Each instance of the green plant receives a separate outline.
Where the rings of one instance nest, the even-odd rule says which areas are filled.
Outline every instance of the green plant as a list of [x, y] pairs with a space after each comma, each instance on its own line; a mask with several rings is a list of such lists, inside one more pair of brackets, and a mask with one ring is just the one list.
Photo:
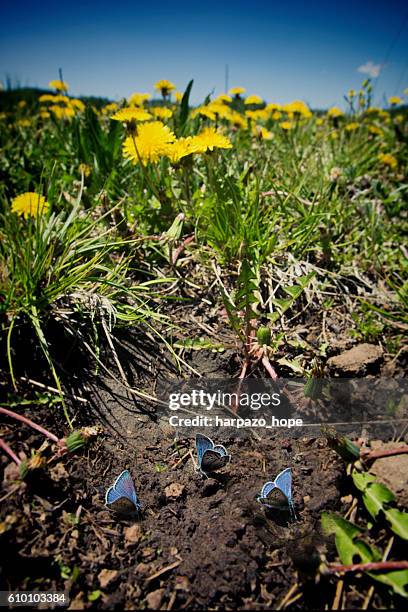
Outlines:
[[81, 209], [81, 190], [74, 203], [65, 211], [23, 220], [6, 211], [0, 221], [0, 263], [2, 271], [0, 282], [0, 318], [7, 341], [7, 356], [12, 384], [17, 389], [14, 363], [17, 356], [12, 348], [15, 330], [26, 326], [33, 331], [51, 372], [60, 395], [68, 422], [58, 367], [52, 352], [49, 336], [50, 322], [54, 321], [61, 327], [67, 339], [74, 337], [84, 350], [90, 347], [93, 354], [97, 354], [100, 333], [109, 339], [110, 331], [116, 321], [128, 322], [142, 321], [156, 316], [149, 302], [154, 293], [152, 281], [131, 284], [127, 276], [131, 257], [125, 251], [135, 243], [118, 238], [114, 226], [101, 229], [103, 216], [95, 220], [90, 213], [84, 213]]

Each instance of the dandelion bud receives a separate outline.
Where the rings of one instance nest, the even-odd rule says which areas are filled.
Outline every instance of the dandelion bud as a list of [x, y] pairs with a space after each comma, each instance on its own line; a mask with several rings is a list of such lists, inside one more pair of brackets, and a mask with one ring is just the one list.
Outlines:
[[70, 452], [74, 452], [80, 448], [85, 445], [85, 440], [82, 431], [74, 431], [67, 437], [65, 441], [67, 450]]
[[258, 328], [257, 333], [257, 337], [258, 343], [262, 346], [266, 345], [269, 346], [271, 342], [271, 331], [268, 327], [262, 326]]
[[41, 454], [37, 453], [34, 453], [28, 462], [28, 469], [31, 470], [39, 469], [45, 466], [46, 462], [44, 458]]

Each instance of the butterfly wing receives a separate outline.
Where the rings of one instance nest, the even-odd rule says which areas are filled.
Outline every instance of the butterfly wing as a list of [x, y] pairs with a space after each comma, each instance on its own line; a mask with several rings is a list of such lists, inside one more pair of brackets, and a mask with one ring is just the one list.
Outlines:
[[128, 515], [133, 515], [139, 511], [140, 506], [135, 507], [134, 503], [126, 497], [119, 497], [107, 503], [109, 509], [119, 514]]
[[111, 509], [117, 512], [129, 514], [130, 513], [139, 512], [141, 508], [131, 476], [128, 470], [124, 470], [118, 477], [113, 485], [107, 490], [105, 498], [106, 505]]
[[265, 483], [262, 489], [260, 494], [257, 498], [257, 499], [261, 504], [266, 506], [269, 507], [273, 507], [271, 504], [272, 501], [272, 497], [276, 489], [276, 485], [274, 481], [270, 481], [266, 483]]
[[214, 448], [214, 444], [212, 440], [206, 436], [202, 434], [197, 434], [195, 439], [198, 461], [198, 468], [201, 469], [202, 465], [202, 461], [204, 453], [209, 450]]
[[276, 487], [281, 491], [286, 498], [289, 505], [293, 504], [292, 503], [292, 477], [291, 468], [287, 468], [278, 474], [275, 480]]
[[263, 485], [259, 498], [267, 498], [270, 492], [276, 487], [275, 482], [271, 481], [268, 482]]
[[258, 498], [261, 504], [265, 505], [269, 508], [278, 509], [285, 509], [288, 505], [288, 501], [286, 497], [279, 488], [275, 487], [269, 492], [267, 497], [260, 497]]
[[205, 472], [214, 471], [220, 469], [229, 463], [231, 457], [227, 454], [222, 454], [214, 449], [206, 449], [202, 457], [201, 466], [201, 470]]
[[214, 445], [213, 450], [217, 452], [221, 455], [223, 456], [225, 455], [230, 456], [227, 451], [223, 445]]

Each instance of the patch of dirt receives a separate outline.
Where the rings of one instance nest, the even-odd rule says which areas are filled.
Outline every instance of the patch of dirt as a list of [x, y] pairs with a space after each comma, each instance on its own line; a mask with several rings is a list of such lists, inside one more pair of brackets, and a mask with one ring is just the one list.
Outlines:
[[367, 374], [375, 368], [383, 358], [383, 352], [381, 347], [372, 344], [364, 343], [365, 344], [360, 344], [336, 356], [329, 358], [326, 365], [331, 369], [348, 374], [358, 375], [361, 374]]
[[[290, 586], [290, 577], [298, 563], [307, 564], [311, 579], [314, 573], [316, 559], [310, 558], [310, 549], [323, 544], [318, 532], [321, 509], [341, 507], [340, 491], [345, 469], [334, 453], [320, 439], [288, 441], [284, 444], [273, 439], [263, 442], [261, 447], [253, 440], [231, 440], [226, 444], [233, 457], [230, 466], [214, 477], [205, 479], [196, 472], [188, 451], [194, 447], [193, 440], [181, 439], [176, 443], [146, 416], [134, 421], [132, 445], [108, 433], [81, 456], [66, 458], [60, 468], [30, 479], [12, 494], [10, 479], [6, 484], [7, 504], [2, 504], [2, 519], [13, 517], [12, 525], [2, 536], [2, 548], [9, 553], [1, 574], [1, 588], [12, 588], [69, 590], [77, 605], [89, 606], [91, 594], [100, 591], [98, 602], [101, 607], [154, 605], [192, 606], [204, 609], [208, 606], [250, 607], [278, 604]], [[125, 467], [130, 470], [144, 508], [140, 520], [136, 523], [116, 518], [104, 507], [104, 492]], [[255, 499], [263, 484], [288, 465], [293, 468], [294, 498], [298, 519], [295, 523], [284, 513], [267, 514]], [[35, 434], [24, 441], [30, 445], [39, 444]]]
[[[320, 518], [322, 510], [335, 510], [344, 514], [350, 503], [343, 497], [349, 486], [344, 464], [322, 438], [316, 437], [289, 439], [275, 434], [261, 442], [251, 437], [222, 439], [233, 459], [227, 468], [207, 480], [197, 473], [192, 459], [195, 455], [193, 436], [175, 439], [174, 430], [158, 414], [155, 404], [128, 391], [117, 381], [105, 378], [99, 374], [97, 381], [89, 379], [80, 393], [89, 400], [88, 404], [72, 405], [76, 425], [101, 423], [104, 431], [85, 451], [51, 462], [46, 469], [33, 472], [24, 482], [19, 482], [15, 468], [3, 454], [0, 458], [0, 475], [3, 485], [0, 515], [2, 558], [0, 589], [53, 590], [70, 592], [71, 608], [128, 609], [144, 607], [156, 609], [265, 609], [277, 607], [296, 583], [298, 587], [292, 609], [330, 608], [335, 598], [335, 579], [321, 577], [318, 589], [315, 583], [320, 551], [335, 558], [333, 542], [324, 540], [320, 532]], [[123, 337], [117, 349], [130, 383], [155, 395], [158, 374], [178, 380], [179, 374], [164, 352], [158, 353], [154, 343], [135, 343]], [[105, 492], [123, 469], [130, 469], [143, 509], [139, 521], [129, 521], [112, 515], [104, 504]], [[263, 484], [287, 466], [292, 468], [294, 503], [298, 520], [293, 521], [287, 513], [265, 511], [255, 499]], [[210, 378], [229, 377], [239, 372], [240, 364], [233, 349], [223, 353], [200, 351], [182, 355], [193, 369]], [[16, 450], [29, 455], [31, 449], [40, 447], [44, 439], [26, 428], [7, 422], [2, 429], [2, 436]], [[27, 415], [62, 436], [68, 430], [61, 411], [52, 411], [44, 406], [26, 410]], [[377, 591], [372, 601], [378, 605], [388, 601], [384, 590]], [[364, 583], [366, 593], [371, 583]]]

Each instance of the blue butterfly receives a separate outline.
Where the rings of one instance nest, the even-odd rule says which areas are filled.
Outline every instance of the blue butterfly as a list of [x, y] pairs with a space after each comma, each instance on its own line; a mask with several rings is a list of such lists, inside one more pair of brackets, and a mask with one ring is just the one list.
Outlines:
[[208, 472], [215, 471], [222, 468], [230, 462], [231, 458], [224, 446], [220, 445], [215, 445], [211, 439], [202, 434], [197, 434], [195, 439], [198, 461], [198, 469], [204, 476]]
[[121, 514], [138, 514], [141, 510], [142, 507], [138, 499], [132, 478], [128, 470], [124, 470], [117, 478], [112, 486], [106, 491], [105, 500], [105, 504], [109, 509]]
[[263, 485], [260, 495], [257, 496], [257, 500], [263, 505], [270, 509], [283, 510], [288, 507], [293, 517], [296, 519], [292, 495], [292, 475], [291, 468], [287, 468], [277, 475], [274, 481], [269, 481]]

